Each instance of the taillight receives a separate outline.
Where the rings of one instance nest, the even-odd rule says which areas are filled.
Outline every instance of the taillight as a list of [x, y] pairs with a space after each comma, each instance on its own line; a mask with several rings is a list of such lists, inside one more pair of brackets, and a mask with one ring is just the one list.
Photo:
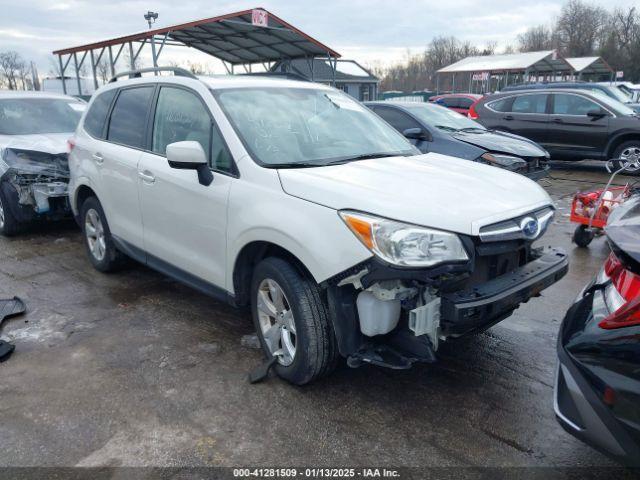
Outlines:
[[472, 104], [468, 111], [468, 118], [473, 119], [475, 120], [479, 118], [479, 116], [475, 108], [475, 107], [477, 103], [476, 101], [474, 104]]
[[626, 269], [623, 263], [612, 253], [605, 263], [604, 269], [605, 273], [611, 280], [611, 284], [608, 288], [615, 288], [619, 295], [623, 300], [621, 305], [612, 313], [599, 323], [600, 327], [606, 329], [613, 329], [636, 325], [640, 325], [640, 276]]

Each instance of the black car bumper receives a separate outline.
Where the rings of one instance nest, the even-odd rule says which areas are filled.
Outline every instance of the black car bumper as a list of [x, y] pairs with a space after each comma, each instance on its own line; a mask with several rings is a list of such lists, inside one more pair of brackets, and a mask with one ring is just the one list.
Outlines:
[[442, 314], [443, 326], [447, 334], [454, 335], [460, 335], [485, 329], [510, 315], [520, 304], [537, 295], [543, 290], [560, 280], [568, 272], [568, 256], [562, 249], [550, 248], [539, 258], [511, 272], [469, 289], [444, 295], [442, 301]]
[[554, 409], [558, 422], [567, 432], [596, 449], [622, 463], [631, 466], [640, 467], [640, 447], [604, 402], [601, 394], [594, 388], [593, 383], [587, 376], [576, 360], [568, 353], [563, 344], [563, 332], [567, 324], [591, 316], [593, 293], [589, 293], [574, 304], [567, 313], [561, 327], [557, 345], [558, 363], [556, 374], [554, 393]]
[[546, 178], [549, 174], [550, 167], [548, 166], [544, 166], [546, 167], [535, 168], [537, 169], [532, 169], [528, 172], [524, 172], [523, 175], [530, 179], [534, 181], [537, 181], [541, 179]]

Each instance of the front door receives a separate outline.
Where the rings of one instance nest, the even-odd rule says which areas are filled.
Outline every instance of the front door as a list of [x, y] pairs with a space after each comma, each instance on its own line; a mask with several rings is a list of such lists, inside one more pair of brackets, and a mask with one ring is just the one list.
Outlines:
[[[560, 157], [583, 159], [600, 159], [602, 154], [605, 150], [608, 138], [609, 120], [610, 114], [590, 98], [576, 93], [557, 93], [552, 95], [552, 102], [549, 129], [549, 146]], [[588, 112], [601, 112], [602, 116], [597, 117], [589, 116]]]
[[[152, 127], [151, 152], [143, 152], [138, 169], [145, 249], [148, 256], [148, 263], [161, 269], [172, 269], [173, 275], [187, 274], [185, 280], [189, 281], [191, 276], [219, 287], [225, 286], [226, 255], [227, 201], [233, 176], [231, 156], [202, 98], [194, 91], [184, 88], [172, 86], [162, 86], [159, 91]], [[190, 140], [199, 142], [209, 157], [214, 176], [213, 182], [207, 186], [199, 184], [196, 170], [183, 170], [170, 167], [166, 158], [166, 146], [172, 142]]]

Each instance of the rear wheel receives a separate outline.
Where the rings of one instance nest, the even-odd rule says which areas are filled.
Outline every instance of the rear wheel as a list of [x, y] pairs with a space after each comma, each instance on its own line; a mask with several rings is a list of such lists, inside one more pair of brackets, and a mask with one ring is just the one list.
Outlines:
[[95, 268], [102, 272], [108, 272], [117, 270], [124, 264], [125, 256], [115, 247], [104, 212], [98, 199], [94, 197], [89, 197], [82, 205], [81, 213], [82, 227], [84, 235], [85, 245], [89, 259]]
[[632, 140], [621, 144], [615, 151], [613, 155], [614, 159], [620, 159], [626, 167], [626, 172], [633, 174], [640, 174], [640, 140]]
[[572, 241], [578, 246], [582, 248], [588, 247], [594, 237], [594, 233], [592, 229], [588, 229], [587, 225], [580, 225], [575, 229]]
[[329, 373], [335, 368], [339, 357], [334, 333], [325, 302], [322, 298], [320, 289], [316, 283], [303, 275], [287, 261], [279, 258], [271, 257], [262, 261], [255, 269], [251, 287], [253, 320], [263, 350], [268, 358], [274, 356], [279, 357], [275, 368], [279, 376], [294, 384], [303, 385]]
[[13, 215], [10, 208], [8, 200], [4, 194], [0, 184], [0, 234], [8, 237], [13, 236], [19, 232], [20, 225]]

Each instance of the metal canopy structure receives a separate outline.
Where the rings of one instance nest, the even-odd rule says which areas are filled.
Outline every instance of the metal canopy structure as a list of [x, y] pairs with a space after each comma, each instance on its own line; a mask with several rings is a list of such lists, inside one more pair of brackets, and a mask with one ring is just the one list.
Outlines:
[[572, 69], [575, 75], [577, 75], [578, 79], [581, 79], [583, 75], [588, 75], [592, 74], [599, 75], [608, 75], [613, 76], [615, 73], [614, 69], [601, 57], [593, 56], [595, 57], [573, 57], [565, 59]]
[[471, 92], [476, 85], [481, 85], [481, 90], [486, 91], [490, 88], [492, 78], [496, 80], [496, 88], [505, 87], [509, 82], [509, 76], [513, 80], [528, 81], [533, 77], [553, 77], [557, 75], [571, 74], [573, 70], [570, 64], [554, 50], [541, 51], [510, 54], [479, 56], [470, 56], [437, 71], [438, 82], [441, 74], [452, 74], [452, 90], [455, 91], [455, 79], [457, 74], [468, 74], [468, 87]]
[[234, 73], [234, 66], [242, 65], [246, 72], [251, 72], [251, 64], [262, 64], [268, 71], [272, 62], [288, 62], [295, 59], [305, 59], [310, 62], [317, 57], [324, 57], [335, 68], [336, 60], [340, 54], [289, 24], [275, 15], [261, 8], [257, 8], [141, 32], [79, 46], [62, 49], [53, 52], [58, 58], [64, 93], [66, 94], [65, 73], [71, 66], [75, 71], [79, 91], [81, 94], [80, 71], [88, 57], [91, 68], [95, 87], [98, 87], [96, 72], [97, 66], [103, 58], [107, 58], [112, 77], [116, 72], [116, 65], [126, 47], [130, 63], [127, 68], [135, 71], [135, 63], [146, 44], [150, 46], [153, 66], [158, 67], [158, 58], [166, 45], [191, 47], [221, 60], [228, 73]]

